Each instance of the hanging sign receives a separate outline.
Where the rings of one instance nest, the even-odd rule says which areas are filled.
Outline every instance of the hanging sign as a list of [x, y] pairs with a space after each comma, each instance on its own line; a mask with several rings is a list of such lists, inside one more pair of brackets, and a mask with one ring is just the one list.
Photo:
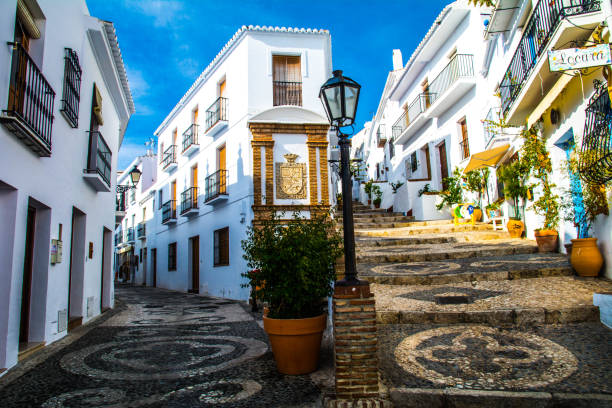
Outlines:
[[574, 48], [558, 50], [548, 51], [549, 68], [551, 72], [565, 71], [612, 64], [612, 62], [609, 44], [601, 44], [596, 46], [584, 48]]

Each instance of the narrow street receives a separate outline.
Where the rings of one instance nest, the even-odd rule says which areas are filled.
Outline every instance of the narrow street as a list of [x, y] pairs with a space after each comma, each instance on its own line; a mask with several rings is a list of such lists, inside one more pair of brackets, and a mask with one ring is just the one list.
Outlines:
[[[151, 288], [120, 286], [116, 289], [117, 308], [92, 323], [93, 329], [83, 326], [77, 330], [90, 330], [68, 345], [59, 349], [47, 357], [32, 356], [42, 361], [28, 369], [18, 378], [12, 373], [0, 379], [0, 401], [4, 407], [184, 407], [204, 406], [261, 407], [309, 407], [320, 403], [321, 393], [309, 376], [284, 376], [278, 373], [263, 330], [242, 303]], [[321, 370], [313, 375], [321, 375]]]

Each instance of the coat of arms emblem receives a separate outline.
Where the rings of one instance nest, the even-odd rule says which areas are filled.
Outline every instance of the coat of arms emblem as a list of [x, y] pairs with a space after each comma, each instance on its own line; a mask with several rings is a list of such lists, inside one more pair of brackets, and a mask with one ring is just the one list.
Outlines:
[[287, 163], [276, 163], [276, 196], [280, 199], [306, 199], [306, 186], [307, 182], [306, 167], [306, 163], [297, 163], [295, 162], [299, 156], [296, 154], [287, 154], [283, 156], [287, 161]]

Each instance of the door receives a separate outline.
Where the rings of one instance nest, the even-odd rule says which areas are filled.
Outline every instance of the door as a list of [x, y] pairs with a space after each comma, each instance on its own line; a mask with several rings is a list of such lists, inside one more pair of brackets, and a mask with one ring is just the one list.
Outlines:
[[33, 266], [35, 226], [36, 210], [34, 207], [29, 206], [27, 214], [25, 251], [24, 258], [23, 280], [22, 289], [21, 311], [20, 326], [19, 343], [27, 343], [29, 338], [30, 310]]
[[219, 97], [226, 97], [226, 83], [225, 78], [219, 85]]
[[424, 79], [426, 80], [422, 83], [422, 91], [424, 95], [424, 105], [423, 110], [428, 109], [431, 104], [430, 94], [429, 91], [430, 91], [429, 86], [428, 79]]
[[445, 190], [447, 186], [444, 180], [448, 177], [448, 169], [447, 158], [446, 147], [445, 142], [443, 142], [439, 145], [438, 146], [438, 150], [440, 158], [440, 171], [443, 189]]
[[104, 310], [104, 301], [103, 303], [104, 295], [104, 279], [106, 263], [105, 254], [107, 250], [105, 243], [105, 229], [103, 229], [102, 240], [102, 257], [101, 278], [100, 301], [100, 312], [101, 314]]
[[171, 198], [172, 206], [173, 214], [176, 209], [176, 181], [173, 181], [171, 184]]
[[578, 238], [584, 238], [588, 236], [587, 222], [584, 222], [586, 216], [581, 182], [578, 174], [572, 172], [570, 165], [569, 165], [572, 154], [576, 146], [572, 128], [554, 144], [565, 152], [568, 165], [568, 171], [570, 178], [570, 186], [572, 198], [572, 204], [574, 211], [574, 221], [575, 225], [578, 225], [577, 230]]
[[224, 144], [218, 151], [218, 170], [226, 170], [226, 147]]
[[[20, 53], [18, 58], [13, 58], [12, 63], [13, 64], [12, 71], [15, 76], [15, 81], [11, 81], [9, 89], [9, 102], [8, 109], [23, 113], [23, 109], [26, 95], [26, 87], [27, 65], [28, 63], [26, 55]], [[16, 20], [14, 35], [14, 41], [21, 44], [23, 48], [26, 52], [29, 52], [29, 43], [30, 39], [18, 17]]]
[[151, 266], [152, 270], [152, 286], [156, 288], [157, 263], [156, 248], [153, 248], [151, 251], [152, 262]]
[[197, 124], [198, 122], [198, 117], [199, 111], [198, 107], [196, 107], [193, 112], [193, 124]]
[[146, 247], [142, 249], [143, 253], [142, 255], [143, 273], [144, 274], [143, 279], [143, 285], [147, 284], [146, 283], [146, 279], [147, 261], [147, 249]]
[[191, 176], [191, 186], [194, 187], [198, 187], [198, 168], [197, 164], [192, 167]]
[[191, 254], [192, 276], [192, 281], [191, 290], [195, 293], [199, 293], [199, 236], [195, 236], [190, 238], [191, 242]]

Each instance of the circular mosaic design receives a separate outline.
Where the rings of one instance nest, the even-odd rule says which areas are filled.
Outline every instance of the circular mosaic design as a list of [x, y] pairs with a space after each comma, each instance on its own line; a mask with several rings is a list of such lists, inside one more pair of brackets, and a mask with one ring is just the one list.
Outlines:
[[439, 262], [435, 263], [429, 262], [411, 262], [409, 263], [398, 263], [379, 265], [372, 268], [373, 272], [381, 274], [388, 274], [392, 275], [403, 274], [423, 275], [430, 274], [440, 274], [455, 271], [461, 268], [460, 264], [452, 262]]
[[124, 390], [112, 388], [100, 388], [98, 389], [88, 389], [69, 392], [53, 397], [49, 399], [40, 406], [43, 408], [83, 407], [110, 407], [125, 399], [126, 394]]
[[267, 345], [259, 340], [230, 336], [196, 336], [179, 337], [149, 337], [131, 341], [109, 342], [90, 346], [64, 356], [60, 362], [63, 369], [73, 373], [98, 378], [116, 380], [127, 380], [176, 379], [206, 374], [238, 365], [247, 360], [261, 356], [267, 351]]
[[218, 404], [233, 403], [251, 397], [260, 391], [263, 387], [257, 382], [252, 380], [236, 379], [230, 380], [222, 380], [202, 383], [187, 387], [164, 395], [161, 400], [170, 400], [174, 403], [182, 403], [183, 406], [192, 406], [194, 400], [208, 404]]
[[577, 368], [577, 359], [570, 351], [560, 345], [549, 340], [530, 333], [502, 331], [488, 326], [467, 326], [460, 325], [439, 328], [423, 331], [408, 337], [399, 344], [395, 351], [396, 360], [400, 366], [413, 375], [442, 385], [453, 386], [459, 384], [488, 389], [497, 388], [525, 388], [538, 387], [559, 381], [573, 374]]

